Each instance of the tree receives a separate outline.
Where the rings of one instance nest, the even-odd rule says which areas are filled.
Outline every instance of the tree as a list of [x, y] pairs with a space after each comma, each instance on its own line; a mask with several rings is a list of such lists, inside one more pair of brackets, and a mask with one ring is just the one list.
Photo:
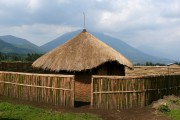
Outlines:
[[24, 59], [27, 61], [33, 62], [34, 61], [42, 55], [43, 54], [39, 54], [33, 53], [32, 54], [28, 53], [26, 58]]
[[17, 61], [21, 60], [20, 57], [19, 57], [15, 55], [16, 56], [12, 56], [12, 61]]
[[0, 62], [2, 59], [2, 53], [0, 51]]
[[180, 62], [175, 62], [174, 64], [180, 65]]

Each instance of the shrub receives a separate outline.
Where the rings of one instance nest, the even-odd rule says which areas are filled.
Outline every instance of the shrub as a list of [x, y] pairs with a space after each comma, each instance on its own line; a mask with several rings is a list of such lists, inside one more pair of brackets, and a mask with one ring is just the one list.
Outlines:
[[170, 112], [170, 110], [168, 106], [166, 105], [160, 105], [158, 109], [159, 111], [165, 113]]

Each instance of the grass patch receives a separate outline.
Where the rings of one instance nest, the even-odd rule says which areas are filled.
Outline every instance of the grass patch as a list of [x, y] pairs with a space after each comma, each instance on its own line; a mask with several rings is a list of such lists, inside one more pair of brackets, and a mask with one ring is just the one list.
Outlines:
[[172, 95], [168, 96], [164, 96], [163, 99], [161, 99], [157, 101], [154, 103], [153, 104], [153, 108], [154, 108], [159, 111], [163, 113], [167, 116], [173, 120], [180, 120], [180, 96], [177, 96]]
[[92, 114], [86, 113], [64, 113], [53, 111], [49, 111], [42, 109], [29, 106], [21, 105], [16, 105], [6, 102], [0, 102], [0, 120], [2, 119], [13, 120], [11, 119], [18, 120], [99, 120], [101, 119]]
[[171, 111], [166, 113], [167, 117], [168, 116], [173, 120], [180, 120], [180, 109], [175, 109], [177, 110], [171, 110]]

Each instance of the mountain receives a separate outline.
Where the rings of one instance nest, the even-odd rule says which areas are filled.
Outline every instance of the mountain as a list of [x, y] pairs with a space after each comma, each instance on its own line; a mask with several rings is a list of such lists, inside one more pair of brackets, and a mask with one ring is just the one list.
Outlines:
[[0, 52], [5, 53], [16, 53], [21, 54], [34, 53], [34, 52], [28, 49], [24, 48], [19, 48], [9, 43], [5, 42], [4, 41], [0, 39]]
[[[165, 64], [169, 63], [174, 62], [174, 61], [166, 59], [153, 56], [146, 54], [131, 46], [121, 40], [117, 39], [117, 38], [106, 35], [105, 34], [91, 31], [89, 32], [92, 34], [100, 40], [102, 41], [116, 50], [122, 54], [126, 57], [131, 61], [134, 63], [139, 63], [143, 64], [148, 61], [148, 62], [159, 63], [165, 63]], [[61, 36], [52, 41], [45, 44], [39, 47], [43, 50], [46, 51], [46, 52], [51, 50], [56, 47], [64, 43], [75, 36], [76, 35], [82, 31], [79, 30], [77, 31], [71, 32], [64, 34]]]
[[80, 30], [76, 31], [66, 33], [59, 37], [39, 47], [42, 49], [42, 50], [47, 52], [60, 45], [71, 39], [77, 35], [77, 34], [81, 32]]
[[0, 36], [0, 39], [7, 43], [8, 43], [14, 46], [15, 47], [16, 47], [22, 50], [25, 50], [25, 52], [21, 51], [20, 53], [43, 53], [43, 52], [39, 47], [34, 44], [30, 42], [25, 39], [19, 38], [11, 35], [7, 35], [5, 36]]

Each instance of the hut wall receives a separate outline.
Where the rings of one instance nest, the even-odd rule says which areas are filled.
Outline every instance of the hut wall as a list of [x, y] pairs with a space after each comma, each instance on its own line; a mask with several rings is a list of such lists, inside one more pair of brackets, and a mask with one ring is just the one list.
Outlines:
[[107, 62], [94, 69], [94, 75], [114, 75], [121, 76], [125, 76], [125, 67], [124, 66], [119, 64], [115, 61], [111, 62]]
[[116, 62], [107, 62], [103, 64], [98, 67], [91, 70], [84, 71], [80, 72], [75, 72], [75, 101], [77, 101], [90, 102], [91, 98], [91, 79], [92, 75], [113, 75], [124, 76], [125, 74], [124, 66], [122, 65], [120, 65]]

